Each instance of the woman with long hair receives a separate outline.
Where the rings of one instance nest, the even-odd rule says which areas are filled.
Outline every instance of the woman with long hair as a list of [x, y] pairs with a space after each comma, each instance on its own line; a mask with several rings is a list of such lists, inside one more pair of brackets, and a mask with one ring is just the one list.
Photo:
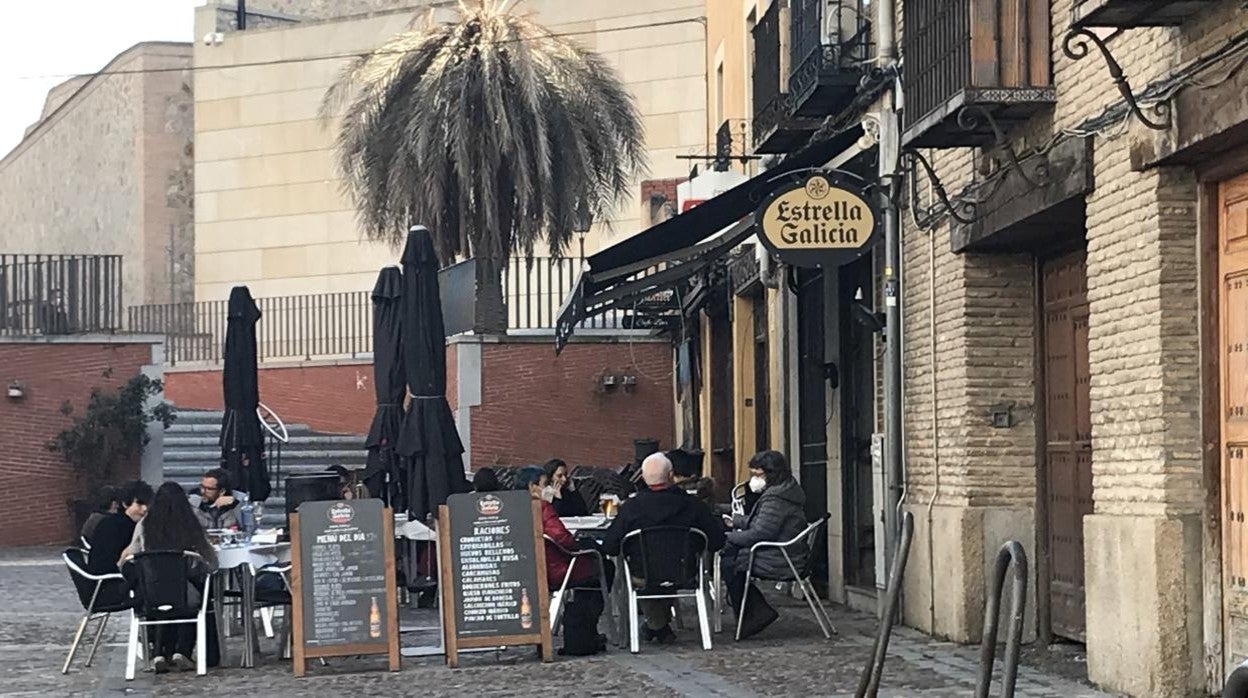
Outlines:
[[[215, 569], [217, 562], [216, 552], [206, 536], [183, 488], [175, 482], [167, 481], [157, 489], [144, 517], [136, 527], [130, 546], [122, 554], [122, 561], [137, 553], [160, 551], [183, 551], [197, 553], [210, 569]], [[171, 667], [180, 671], [193, 669], [194, 665], [189, 658], [195, 646], [195, 627], [188, 624], [156, 626], [153, 666], [156, 673], [163, 673]], [[209, 653], [209, 665], [214, 663], [211, 658], [214, 654], [211, 640], [215, 638], [215, 632], [211, 630], [207, 633], [210, 647], [200, 649]]]

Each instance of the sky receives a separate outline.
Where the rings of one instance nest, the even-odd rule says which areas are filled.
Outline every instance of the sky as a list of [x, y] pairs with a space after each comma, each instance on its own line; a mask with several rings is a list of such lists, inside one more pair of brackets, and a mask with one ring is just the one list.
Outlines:
[[26, 128], [38, 120], [48, 89], [74, 75], [96, 72], [119, 53], [142, 41], [193, 41], [194, 7], [204, 4], [204, 0], [130, 0], [112, 1], [90, 0], [12, 0], [4, 3], [6, 33], [0, 44], [0, 92], [5, 106], [0, 109], [0, 157], [20, 142]]

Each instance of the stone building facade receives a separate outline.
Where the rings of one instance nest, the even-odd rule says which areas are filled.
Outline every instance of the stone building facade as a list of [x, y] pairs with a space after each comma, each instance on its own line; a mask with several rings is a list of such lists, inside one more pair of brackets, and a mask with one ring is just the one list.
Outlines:
[[122, 255], [124, 301], [127, 305], [190, 300], [193, 293], [194, 263], [192, 184], [193, 105], [190, 74], [191, 49], [188, 44], [152, 42], [139, 44], [118, 55], [96, 75], [72, 79], [50, 90], [42, 117], [0, 162], [0, 252], [13, 253]]
[[[1021, 541], [1033, 563], [1027, 621], [1040, 637], [1062, 636], [1086, 642], [1090, 679], [1106, 688], [1141, 696], [1201, 695], [1218, 689], [1227, 668], [1247, 655], [1236, 574], [1246, 541], [1232, 534], [1238, 524], [1237, 410], [1242, 403], [1242, 321], [1235, 320], [1232, 268], [1245, 220], [1237, 198], [1248, 163], [1239, 150], [1248, 110], [1242, 99], [1245, 13], [1240, 2], [1205, 2], [1161, 28], [1120, 24], [1121, 33], [1092, 29], [1127, 74], [1136, 94], [1169, 102], [1171, 121], [1156, 131], [1128, 114], [1097, 47], [1080, 37], [1090, 55], [1076, 60], [1063, 51], [1071, 24], [1095, 11], [1131, 3], [1059, 0], [1051, 4], [1046, 68], [1051, 66], [1052, 103], [1007, 127], [1007, 143], [1026, 158], [1013, 170], [999, 147], [920, 147], [949, 193], [986, 181], [993, 160], [1009, 171], [991, 187], [976, 187], [981, 197], [965, 224], [947, 215], [924, 227], [911, 216], [904, 228], [906, 507], [917, 521], [905, 591], [906, 623], [961, 642], [977, 641], [982, 631], [985, 582], [999, 546], [1008, 539]], [[932, 190], [920, 172], [918, 211], [928, 210]], [[1144, 104], [1143, 118], [1162, 123], [1153, 100]], [[1097, 119], [1116, 103], [1122, 118]], [[1158, 3], [1157, 14], [1182, 3]]]

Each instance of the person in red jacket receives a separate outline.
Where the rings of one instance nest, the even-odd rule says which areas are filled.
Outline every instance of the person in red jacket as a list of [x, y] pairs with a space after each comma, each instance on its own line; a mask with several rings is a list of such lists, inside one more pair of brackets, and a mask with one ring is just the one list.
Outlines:
[[[553, 489], [545, 472], [541, 467], [532, 466], [520, 469], [517, 473], [515, 482], [518, 489], [527, 489], [534, 498], [541, 500], [543, 534], [551, 538], [558, 546], [546, 541], [546, 563], [549, 587], [553, 591], [560, 588], [573, 558], [559, 549], [575, 552], [582, 549], [577, 540], [561, 521], [553, 505]], [[596, 580], [598, 571], [596, 565], [583, 558], [574, 566], [569, 586], [585, 586], [589, 582]]]
[[[552, 592], [562, 587], [570, 566], [572, 570], [568, 583], [568, 589], [578, 588], [585, 589], [590, 593], [576, 595], [564, 614], [564, 647], [559, 653], [578, 655], [595, 654], [605, 650], [606, 638], [597, 633], [598, 620], [604, 608], [599, 589], [599, 574], [605, 574], [609, 587], [613, 570], [609, 561], [603, 560], [608, 569], [600, 571], [596, 557], [588, 556], [574, 558], [564, 551], [576, 552], [584, 549], [584, 545], [565, 527], [552, 504], [554, 491], [545, 472], [541, 467], [532, 466], [519, 469], [515, 481], [517, 489], [527, 489], [532, 497], [541, 501], [543, 533], [550, 538], [545, 545], [548, 585]], [[583, 642], [574, 642], [582, 634], [588, 638]], [[574, 608], [584, 609], [584, 613], [574, 612]], [[574, 623], [585, 628], [573, 628]]]

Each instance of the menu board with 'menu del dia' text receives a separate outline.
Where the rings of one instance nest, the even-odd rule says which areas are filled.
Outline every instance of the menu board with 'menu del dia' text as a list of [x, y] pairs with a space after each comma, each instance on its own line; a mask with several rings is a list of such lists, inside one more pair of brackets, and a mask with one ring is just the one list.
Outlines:
[[297, 676], [303, 676], [307, 658], [351, 655], [390, 654], [392, 671], [398, 669], [397, 599], [395, 580], [392, 512], [376, 499], [303, 502], [291, 518], [292, 538], [292, 604], [295, 654], [294, 669]]

